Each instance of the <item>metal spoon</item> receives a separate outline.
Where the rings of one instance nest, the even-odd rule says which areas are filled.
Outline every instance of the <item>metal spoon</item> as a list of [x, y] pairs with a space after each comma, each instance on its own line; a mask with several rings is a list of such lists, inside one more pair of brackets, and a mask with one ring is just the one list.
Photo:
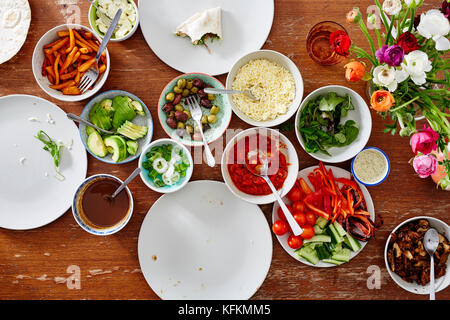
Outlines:
[[268, 176], [268, 161], [265, 156], [261, 156], [261, 152], [258, 150], [258, 157], [262, 164], [257, 170], [251, 169], [249, 168], [247, 163], [248, 159], [248, 154], [246, 155], [245, 164], [248, 170], [254, 175], [262, 177], [266, 182], [269, 186], [272, 192], [280, 206], [294, 235], [297, 236], [301, 235], [303, 232], [303, 230], [295, 220], [292, 215], [290, 211], [284, 203], [279, 194], [277, 190], [271, 181]]
[[112, 195], [104, 195], [104, 198], [109, 200], [112, 201], [128, 184], [141, 172], [141, 168], [136, 168], [131, 174], [116, 190]]
[[435, 300], [435, 285], [434, 262], [434, 254], [439, 244], [439, 235], [437, 231], [433, 228], [431, 228], [425, 233], [424, 238], [424, 243], [423, 243], [426, 251], [427, 251], [430, 256], [430, 300]]
[[204, 88], [204, 92], [208, 94], [244, 94], [249, 98], [256, 101], [259, 101], [260, 99], [254, 96], [251, 91], [247, 89], [243, 91], [235, 90], [220, 89], [214, 88]]
[[99, 127], [95, 125], [89, 121], [82, 118], [72, 113], [68, 113], [67, 116], [70, 119], [77, 122], [82, 123], [93, 128], [101, 131], [108, 134], [115, 134], [115, 132], [106, 130]]

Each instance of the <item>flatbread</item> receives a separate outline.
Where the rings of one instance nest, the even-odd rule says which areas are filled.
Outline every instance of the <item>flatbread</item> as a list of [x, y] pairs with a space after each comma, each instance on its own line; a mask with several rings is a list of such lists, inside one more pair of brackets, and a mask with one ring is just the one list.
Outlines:
[[221, 40], [222, 36], [221, 14], [221, 10], [220, 6], [215, 8], [209, 9], [199, 13], [196, 13], [176, 28], [176, 34], [180, 36], [189, 36], [194, 44], [198, 42], [205, 34], [209, 33], [216, 34]]
[[20, 50], [26, 39], [31, 20], [31, 11], [28, 0], [0, 0], [0, 65], [13, 57]]

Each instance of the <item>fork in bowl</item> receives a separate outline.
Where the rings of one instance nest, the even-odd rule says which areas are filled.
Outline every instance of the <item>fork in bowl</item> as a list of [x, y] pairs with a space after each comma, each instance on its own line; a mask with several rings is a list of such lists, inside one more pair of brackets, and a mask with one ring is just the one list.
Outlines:
[[212, 154], [207, 141], [204, 135], [201, 122], [202, 112], [200, 105], [194, 97], [191, 96], [186, 98], [186, 101], [190, 111], [192, 119], [195, 121], [200, 133], [202, 137], [205, 148], [205, 151], [207, 163], [210, 167], [214, 167], [215, 165], [215, 160]]
[[99, 70], [98, 65], [99, 60], [111, 37], [122, 13], [122, 9], [119, 9], [116, 14], [107, 31], [103, 39], [98, 50], [95, 61], [92, 66], [88, 69], [81, 79], [80, 83], [78, 84], [78, 88], [82, 94], [91, 87], [97, 80], [100, 74]]

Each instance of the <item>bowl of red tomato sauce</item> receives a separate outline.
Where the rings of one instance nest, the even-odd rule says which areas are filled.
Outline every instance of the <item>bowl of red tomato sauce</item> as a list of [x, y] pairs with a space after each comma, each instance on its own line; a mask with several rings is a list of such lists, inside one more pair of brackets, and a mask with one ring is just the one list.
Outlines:
[[256, 204], [268, 204], [276, 201], [275, 197], [272, 193], [270, 187], [262, 177], [258, 175], [262, 166], [261, 160], [267, 163], [267, 175], [282, 197], [288, 193], [295, 183], [299, 168], [298, 157], [295, 149], [291, 142], [282, 134], [276, 130], [267, 128], [252, 128], [241, 132], [231, 139], [228, 143], [223, 153], [221, 166], [222, 174], [225, 183], [232, 193], [244, 200]]

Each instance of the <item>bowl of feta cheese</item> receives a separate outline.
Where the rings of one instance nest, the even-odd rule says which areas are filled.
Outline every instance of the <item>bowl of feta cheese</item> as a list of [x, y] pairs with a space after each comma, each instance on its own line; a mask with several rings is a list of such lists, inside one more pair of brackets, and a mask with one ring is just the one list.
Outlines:
[[115, 42], [119, 42], [130, 38], [135, 32], [139, 23], [139, 15], [137, 6], [133, 0], [95, 0], [89, 9], [89, 22], [91, 27], [98, 36], [103, 39], [104, 36], [108, 28], [118, 9], [122, 8], [122, 13], [117, 26], [112, 36], [110, 41]]

